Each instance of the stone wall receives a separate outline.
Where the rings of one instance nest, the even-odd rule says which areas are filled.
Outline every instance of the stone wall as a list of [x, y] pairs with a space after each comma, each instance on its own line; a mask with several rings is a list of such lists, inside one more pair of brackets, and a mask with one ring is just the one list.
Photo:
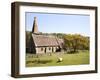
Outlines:
[[56, 51], [58, 47], [37, 47], [36, 49], [36, 53], [51, 53], [56, 52]]

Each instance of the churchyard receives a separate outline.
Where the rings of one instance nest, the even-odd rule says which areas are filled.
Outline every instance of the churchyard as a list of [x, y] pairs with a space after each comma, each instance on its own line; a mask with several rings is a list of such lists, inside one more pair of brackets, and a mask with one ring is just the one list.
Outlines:
[[[54, 53], [49, 53], [40, 55], [34, 54], [26, 54], [26, 67], [34, 67], [49, 66], [60, 66], [75, 65], [82, 65], [89, 64], [89, 60], [90, 56], [89, 58], [90, 55], [88, 50], [81, 50], [75, 53], [60, 52]], [[61, 62], [60, 60], [61, 58]]]

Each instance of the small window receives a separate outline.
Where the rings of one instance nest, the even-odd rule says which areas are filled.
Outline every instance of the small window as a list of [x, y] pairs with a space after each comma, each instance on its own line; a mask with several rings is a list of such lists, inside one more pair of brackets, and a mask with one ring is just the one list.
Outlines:
[[41, 48], [41, 51], [43, 51], [43, 48]]
[[51, 50], [50, 46], [49, 49], [50, 50]]

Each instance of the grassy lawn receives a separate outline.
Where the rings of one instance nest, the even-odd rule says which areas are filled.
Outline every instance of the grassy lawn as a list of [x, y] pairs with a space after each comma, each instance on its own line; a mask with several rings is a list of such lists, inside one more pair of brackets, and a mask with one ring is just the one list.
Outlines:
[[[41, 55], [38, 57], [34, 54], [27, 54], [26, 57], [26, 67], [34, 67], [39, 66], [37, 67], [42, 66], [57, 66], [72, 65], [76, 65], [85, 64], [89, 64], [89, 58], [90, 54], [89, 56], [89, 51], [79, 51], [81, 52], [71, 54], [65, 53], [52, 53], [52, 55], [48, 55], [48, 54]], [[64, 58], [63, 59], [63, 61], [62, 62], [58, 62], [58, 57]]]

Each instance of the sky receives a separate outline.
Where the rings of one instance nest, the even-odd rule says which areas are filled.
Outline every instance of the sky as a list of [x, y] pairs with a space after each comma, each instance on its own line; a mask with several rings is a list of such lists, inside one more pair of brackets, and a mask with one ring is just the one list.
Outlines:
[[25, 23], [26, 31], [32, 31], [33, 24], [34, 18], [35, 17], [37, 17], [37, 21], [38, 29], [40, 32], [47, 33], [59, 33], [74, 34], [79, 34], [87, 36], [89, 36], [90, 30], [90, 16], [88, 15], [83, 15], [67, 14], [53, 14], [49, 13], [51, 14], [47, 13], [38, 13], [26, 12], [25, 15]]

